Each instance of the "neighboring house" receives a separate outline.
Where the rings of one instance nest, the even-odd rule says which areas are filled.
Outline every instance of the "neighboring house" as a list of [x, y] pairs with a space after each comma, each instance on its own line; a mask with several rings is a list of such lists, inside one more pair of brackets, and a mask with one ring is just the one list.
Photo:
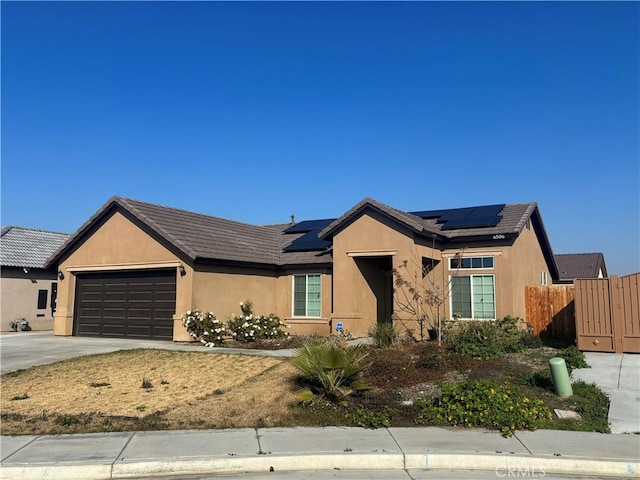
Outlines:
[[415, 327], [409, 314], [400, 308], [392, 271], [406, 265], [405, 276], [427, 281], [448, 293], [440, 311], [441, 316], [490, 319], [525, 315], [525, 285], [539, 285], [542, 275], [558, 279], [554, 258], [536, 202], [408, 213], [366, 198], [338, 218], [267, 226], [257, 226], [114, 196], [101, 208], [50, 258], [46, 266], [59, 269], [58, 304], [54, 321], [54, 334], [191, 340], [180, 320], [188, 309], [210, 310], [223, 321], [240, 312], [239, 302], [250, 299], [257, 314], [275, 313], [289, 325], [291, 334], [334, 333], [339, 324], [354, 335], [365, 335], [374, 324], [391, 320]]
[[572, 284], [575, 279], [586, 279], [605, 278], [608, 276], [603, 253], [597, 252], [595, 253], [559, 254], [555, 255], [555, 259], [558, 269], [559, 279], [553, 283], [564, 284]]
[[51, 330], [53, 326], [53, 312], [55, 308], [57, 283], [57, 271], [54, 266], [45, 266], [47, 260], [71, 235], [35, 229], [11, 226], [1, 228], [0, 240], [1, 326], [1, 331], [11, 331], [10, 322], [15, 322], [20, 319], [25, 319], [33, 330]]

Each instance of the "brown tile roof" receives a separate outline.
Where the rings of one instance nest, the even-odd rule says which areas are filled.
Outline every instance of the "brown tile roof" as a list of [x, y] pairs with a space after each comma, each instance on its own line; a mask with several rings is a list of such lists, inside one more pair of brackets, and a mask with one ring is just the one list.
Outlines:
[[594, 253], [562, 254], [555, 255], [555, 259], [558, 266], [560, 280], [570, 280], [584, 278], [598, 278], [599, 271], [602, 271], [603, 276], [607, 278], [607, 272], [603, 254], [599, 252]]
[[[48, 265], [58, 262], [71, 251], [84, 236], [90, 234], [95, 223], [103, 221], [116, 211], [120, 211], [137, 222], [157, 239], [190, 262], [223, 261], [278, 267], [291, 267], [303, 265], [332, 265], [332, 248], [323, 251], [286, 251], [286, 247], [305, 233], [284, 233], [292, 224], [258, 226], [121, 197], [113, 197], [84, 224], [49, 258]], [[372, 209], [404, 225], [418, 234], [431, 236], [435, 234], [444, 242], [471, 237], [508, 233], [517, 236], [531, 217], [537, 219], [540, 225], [539, 237], [553, 263], [553, 256], [535, 203], [527, 203], [506, 205], [501, 212], [502, 217], [496, 227], [469, 228], [454, 230], [443, 230], [443, 225], [437, 223], [436, 219], [424, 219], [411, 213], [401, 211], [372, 199], [365, 198], [322, 231], [319, 236], [329, 239], [366, 209]]]
[[49, 264], [59, 261], [90, 229], [95, 222], [107, 217], [115, 210], [123, 211], [144, 224], [153, 234], [193, 262], [205, 260], [225, 261], [275, 266], [280, 265], [309, 264], [331, 264], [331, 255], [321, 255], [317, 252], [301, 252], [283, 253], [283, 246], [301, 235], [283, 235], [283, 231], [291, 224], [258, 226], [183, 210], [120, 197], [113, 197], [74, 233], [49, 259]]

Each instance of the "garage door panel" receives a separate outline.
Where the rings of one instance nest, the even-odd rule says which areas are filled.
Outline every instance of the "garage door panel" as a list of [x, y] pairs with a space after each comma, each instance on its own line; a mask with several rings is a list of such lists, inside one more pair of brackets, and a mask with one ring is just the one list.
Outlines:
[[99, 274], [87, 274], [78, 276], [76, 295], [76, 315], [74, 319], [74, 334], [79, 335], [158, 339], [173, 339], [173, 316], [175, 312], [176, 290], [176, 275], [174, 270], [156, 270], [154, 271], [120, 272], [107, 272]]

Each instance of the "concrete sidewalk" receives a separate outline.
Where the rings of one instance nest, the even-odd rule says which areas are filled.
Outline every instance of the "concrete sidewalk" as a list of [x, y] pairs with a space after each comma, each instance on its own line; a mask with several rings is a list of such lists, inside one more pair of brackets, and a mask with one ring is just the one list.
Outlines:
[[454, 469], [491, 471], [502, 477], [511, 472], [526, 472], [530, 477], [551, 474], [576, 474], [640, 478], [640, 436], [545, 430], [518, 432], [513, 437], [504, 438], [494, 431], [432, 427], [367, 430], [359, 428], [326, 427], [322, 428], [289, 428], [177, 431], [11, 437], [1, 437], [1, 479], [32, 479], [89, 480], [146, 477], [157, 475], [179, 475], [253, 472], [317, 470], [352, 469], [450, 470]]
[[591, 368], [583, 369], [577, 369], [572, 372], [572, 381], [582, 380], [588, 383], [595, 383], [610, 399], [609, 419], [611, 433], [640, 433], [640, 354], [623, 354], [588, 352], [584, 352], [586, 360]]

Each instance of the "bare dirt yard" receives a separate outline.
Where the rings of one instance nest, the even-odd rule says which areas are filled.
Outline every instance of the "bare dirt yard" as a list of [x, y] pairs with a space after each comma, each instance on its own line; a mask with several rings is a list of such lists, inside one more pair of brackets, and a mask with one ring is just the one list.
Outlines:
[[76, 431], [102, 431], [145, 428], [171, 429], [178, 428], [218, 428], [269, 425], [274, 421], [280, 422], [287, 412], [287, 404], [295, 399], [295, 371], [285, 360], [269, 357], [149, 350], [132, 350], [84, 357], [4, 375], [1, 379], [2, 434], [57, 433], [72, 433]]

